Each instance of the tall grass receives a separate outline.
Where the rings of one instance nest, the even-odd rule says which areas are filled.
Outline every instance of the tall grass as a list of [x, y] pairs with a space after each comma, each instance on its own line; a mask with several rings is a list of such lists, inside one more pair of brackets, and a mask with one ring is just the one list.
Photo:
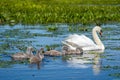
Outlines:
[[120, 10], [120, 4], [119, 6], [120, 1], [118, 0], [108, 0], [110, 1], [104, 0], [68, 0], [1, 0], [0, 5], [0, 23], [9, 23], [13, 21], [15, 22], [13, 23], [31, 24], [38, 24], [55, 23], [77, 23], [86, 24], [98, 22], [106, 22], [111, 21], [109, 22], [115, 21], [119, 22], [120, 20], [120, 14], [119, 16]]

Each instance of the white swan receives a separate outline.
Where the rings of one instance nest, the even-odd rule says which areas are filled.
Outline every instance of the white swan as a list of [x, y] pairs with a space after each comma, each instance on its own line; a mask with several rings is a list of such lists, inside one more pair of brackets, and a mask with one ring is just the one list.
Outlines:
[[100, 50], [104, 51], [105, 48], [104, 45], [99, 38], [97, 34], [98, 32], [102, 37], [102, 30], [100, 26], [96, 26], [92, 29], [92, 33], [94, 41], [94, 42], [89, 38], [84, 35], [82, 35], [74, 34], [69, 36], [63, 41], [62, 42], [63, 44], [68, 46], [70, 48], [74, 50], [78, 47], [80, 47], [85, 51], [89, 50], [87, 51], [94, 50]]

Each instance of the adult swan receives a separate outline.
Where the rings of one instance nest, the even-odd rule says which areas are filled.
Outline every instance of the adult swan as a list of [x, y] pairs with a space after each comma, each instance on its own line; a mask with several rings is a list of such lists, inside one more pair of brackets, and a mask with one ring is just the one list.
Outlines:
[[95, 26], [92, 30], [92, 34], [94, 41], [94, 42], [89, 38], [84, 35], [82, 35], [74, 34], [69, 36], [63, 41], [62, 42], [62, 43], [70, 48], [70, 49], [75, 50], [79, 47], [83, 49], [85, 51], [98, 50], [102, 50], [103, 52], [105, 48], [104, 45], [99, 38], [97, 33], [99, 33], [102, 37], [102, 30], [100, 26]]

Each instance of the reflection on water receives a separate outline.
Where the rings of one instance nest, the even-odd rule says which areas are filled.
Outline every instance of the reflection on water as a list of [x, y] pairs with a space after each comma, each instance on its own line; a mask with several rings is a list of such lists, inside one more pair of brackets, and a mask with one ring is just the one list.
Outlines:
[[101, 65], [102, 67], [102, 62], [100, 60], [100, 55], [99, 54], [95, 54], [95, 56], [93, 62], [94, 63], [93, 66], [93, 70], [94, 74], [99, 74], [100, 73]]
[[98, 52], [94, 51], [96, 52], [89, 53], [91, 52], [83, 53], [84, 54], [79, 56], [77, 55], [73, 56], [72, 54], [71, 56], [67, 61], [69, 67], [80, 68], [84, 68], [82, 69], [87, 68], [88, 68], [92, 67], [93, 69], [93, 71], [95, 75], [99, 74], [101, 66], [102, 66], [100, 59], [100, 54], [102, 53]]

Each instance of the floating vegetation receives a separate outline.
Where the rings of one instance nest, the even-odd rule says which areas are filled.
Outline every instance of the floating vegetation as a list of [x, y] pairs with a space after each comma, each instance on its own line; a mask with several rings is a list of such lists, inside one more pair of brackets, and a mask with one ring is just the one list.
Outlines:
[[120, 50], [120, 46], [119, 48], [112, 48], [115, 50]]
[[49, 0], [51, 1], [45, 0], [16, 0], [18, 1], [12, 0], [1, 0], [0, 5], [0, 24], [5, 24], [5, 23], [9, 24], [14, 23], [31, 24], [36, 24], [53, 23], [80, 23], [85, 25], [86, 24], [100, 22], [101, 23], [116, 21], [120, 22], [120, 16], [119, 14], [120, 6], [118, 6], [120, 2], [119, 0], [112, 0], [106, 1], [101, 0], [97, 1], [89, 0], [85, 1], [81, 0]]
[[106, 65], [108, 66], [104, 66], [101, 68], [105, 70], [108, 69], [106, 70], [111, 69], [120, 70], [120, 66], [114, 66]]
[[24, 64], [28, 63], [28, 60], [18, 61], [6, 61], [0, 60], [0, 68], [7, 68], [12, 67], [13, 64]]
[[100, 58], [107, 58], [107, 56], [105, 55], [100, 55]]
[[55, 44], [51, 45], [46, 45], [45, 47], [47, 51], [52, 50], [50, 49], [54, 49], [61, 46], [60, 45], [60, 44]]
[[15, 62], [11, 61], [4, 61], [0, 60], [0, 64], [1, 62], [0, 67], [0, 68], [4, 68], [11, 67], [11, 64], [15, 64]]
[[10, 48], [10, 45], [7, 43], [0, 45], [0, 51], [5, 50]]
[[58, 30], [58, 27], [54, 26], [48, 26], [47, 29], [49, 31], [54, 31]]
[[76, 26], [72, 25], [74, 26], [69, 26], [68, 29], [68, 31], [74, 32], [79, 31], [88, 31], [88, 28], [86, 27], [80, 26]]
[[85, 27], [79, 27], [78, 30], [81, 31], [87, 31], [89, 30]]
[[115, 61], [115, 59], [105, 59], [111, 61]]
[[[33, 37], [30, 33], [31, 32], [27, 31], [25, 32], [18, 29], [12, 29], [10, 30], [6, 30], [6, 32], [4, 33], [0, 33], [2, 35], [6, 37], [7, 38], [13, 38], [13, 37], [17, 38], [21, 37], [21, 38], [25, 38], [30, 37], [28, 38]], [[19, 36], [20, 37], [18, 37], [18, 36]]]
[[49, 45], [46, 45], [45, 47], [47, 51], [50, 51], [51, 49]]
[[109, 55], [111, 54], [107, 55], [105, 56], [115, 56], [113, 55]]
[[103, 31], [112, 31], [113, 29], [114, 28], [107, 27], [103, 29], [105, 30]]
[[[118, 77], [120, 78], [120, 73], [111, 73], [113, 74], [109, 74], [109, 76]], [[116, 80], [117, 80], [117, 79], [116, 78]], [[119, 80], [119, 79], [118, 78], [118, 80]]]
[[33, 33], [32, 36], [42, 36], [45, 37], [43, 36], [50, 37], [54, 35], [52, 34], [43, 34]]

